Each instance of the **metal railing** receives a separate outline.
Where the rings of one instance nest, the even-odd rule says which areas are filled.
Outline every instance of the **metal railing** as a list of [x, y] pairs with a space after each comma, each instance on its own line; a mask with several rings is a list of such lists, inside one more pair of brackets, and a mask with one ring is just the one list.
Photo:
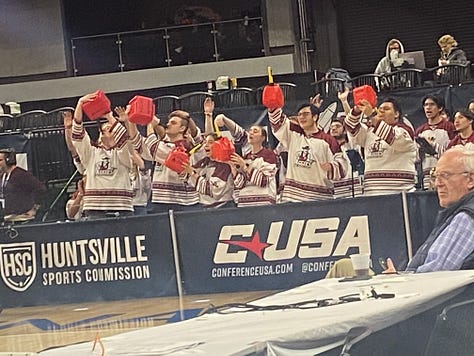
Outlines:
[[261, 57], [265, 55], [262, 27], [262, 17], [251, 18], [246, 17], [238, 20], [165, 27], [146, 30], [123, 32], [72, 38], [71, 43], [73, 68], [75, 76], [127, 71], [142, 69], [168, 67], [188, 64], [214, 62], [237, 59]]

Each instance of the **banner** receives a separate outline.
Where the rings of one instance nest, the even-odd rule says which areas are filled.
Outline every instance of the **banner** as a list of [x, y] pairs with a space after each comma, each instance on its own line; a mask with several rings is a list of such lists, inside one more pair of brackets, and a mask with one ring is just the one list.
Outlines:
[[14, 230], [5, 227], [0, 234], [1, 278], [0, 286], [0, 307], [54, 304], [176, 295], [176, 282], [168, 215], [151, 215], [149, 216], [54, 224], [14, 226]]
[[[250, 208], [237, 208], [207, 211], [199, 213], [175, 213], [175, 220], [184, 288], [186, 294], [259, 290], [286, 289], [323, 278], [336, 260], [353, 253], [364, 252], [371, 253], [372, 261], [376, 262], [379, 257], [392, 257], [397, 264], [407, 260], [407, 248], [402, 209], [401, 195], [383, 196], [303, 203]], [[380, 268], [375, 262], [373, 268], [379, 273]]]

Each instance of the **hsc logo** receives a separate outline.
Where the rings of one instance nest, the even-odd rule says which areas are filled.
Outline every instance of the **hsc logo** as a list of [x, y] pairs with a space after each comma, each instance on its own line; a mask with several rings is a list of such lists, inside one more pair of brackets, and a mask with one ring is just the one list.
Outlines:
[[[340, 219], [336, 217], [301, 220], [293, 220], [288, 233], [282, 234], [284, 221], [275, 221], [271, 223], [266, 237], [259, 233], [254, 224], [240, 225], [225, 225], [221, 229], [213, 260], [214, 264], [245, 263], [248, 253], [251, 252], [261, 260], [266, 262], [292, 259], [296, 257], [303, 259], [318, 258], [333, 256], [345, 256], [350, 248], [358, 248], [360, 253], [370, 253], [370, 242], [368, 216], [352, 216], [349, 220], [338, 240], [336, 240], [340, 226]], [[232, 248], [229, 246], [238, 246]]]
[[22, 292], [31, 286], [36, 276], [36, 255], [34, 242], [27, 242], [23, 243], [0, 244], [0, 253], [1, 261], [0, 265], [1, 275], [4, 282], [8, 287], [16, 291]]

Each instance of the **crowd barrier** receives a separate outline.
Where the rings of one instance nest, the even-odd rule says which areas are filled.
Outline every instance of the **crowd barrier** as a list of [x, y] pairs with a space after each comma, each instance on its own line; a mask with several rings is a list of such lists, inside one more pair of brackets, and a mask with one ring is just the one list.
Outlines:
[[[190, 294], [267, 290], [283, 290], [323, 278], [336, 260], [356, 252], [370, 252], [374, 262], [381, 257], [392, 257], [398, 266], [406, 262], [412, 250], [419, 246], [430, 230], [438, 207], [434, 192], [342, 199], [330, 201], [285, 204], [262, 207], [233, 208], [204, 211], [184, 212], [78, 222], [63, 222], [28, 225], [4, 226], [0, 234], [0, 254], [1, 258], [0, 307], [10, 307], [167, 296], [173, 296], [179, 293]], [[374, 263], [373, 269], [380, 273], [380, 267]]]

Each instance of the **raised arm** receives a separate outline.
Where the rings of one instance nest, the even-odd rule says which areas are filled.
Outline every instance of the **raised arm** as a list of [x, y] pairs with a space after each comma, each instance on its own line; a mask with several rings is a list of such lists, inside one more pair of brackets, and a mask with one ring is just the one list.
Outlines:
[[205, 134], [206, 135], [213, 132], [214, 132], [213, 121], [213, 113], [215, 106], [215, 104], [211, 97], [207, 97], [204, 101], [203, 106], [205, 122], [205, 128], [204, 126]]
[[338, 92], [338, 98], [340, 101], [342, 105], [344, 111], [346, 115], [349, 115], [351, 109], [350, 105], [348, 101], [348, 96], [350, 92], [350, 90], [346, 85], [344, 88], [344, 92]]

